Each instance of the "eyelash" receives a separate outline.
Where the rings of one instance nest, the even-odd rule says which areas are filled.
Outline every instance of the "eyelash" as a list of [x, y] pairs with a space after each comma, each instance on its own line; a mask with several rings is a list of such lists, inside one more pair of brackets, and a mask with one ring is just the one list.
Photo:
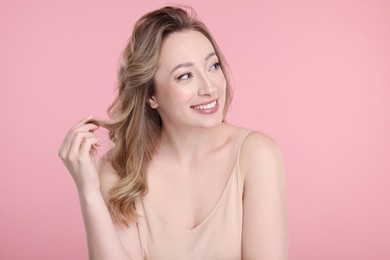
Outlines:
[[216, 67], [216, 69], [220, 69], [221, 66], [219, 62], [216, 62], [215, 65], [214, 63], [212, 67]]
[[[186, 74], [182, 74], [176, 78], [178, 79], [176, 80], [187, 80], [185, 79], [183, 79], [184, 76], [188, 76], [188, 78], [186, 79], [192, 78], [193, 77], [192, 73], [184, 73]], [[215, 70], [221, 69], [219, 68], [221, 67], [219, 62], [217, 62], [213, 64], [212, 67], [212, 68], [215, 67]]]
[[186, 79], [183, 79], [183, 77], [188, 75], [188, 76], [187, 80], [189, 78], [192, 78], [193, 77], [192, 73], [186, 73], [181, 75], [176, 79], [179, 80], [186, 80]]

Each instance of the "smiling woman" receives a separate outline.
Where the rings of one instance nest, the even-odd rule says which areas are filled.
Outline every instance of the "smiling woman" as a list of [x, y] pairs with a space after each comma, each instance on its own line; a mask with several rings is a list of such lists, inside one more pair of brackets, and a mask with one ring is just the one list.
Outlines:
[[155, 85], [155, 94], [149, 98], [149, 103], [153, 109], [157, 109], [161, 118], [164, 123], [164, 128], [171, 129], [177, 131], [179, 127], [214, 127], [221, 123], [223, 119], [223, 111], [219, 107], [223, 108], [226, 100], [226, 80], [213, 46], [209, 40], [200, 32], [192, 30], [180, 31], [168, 36], [163, 43], [159, 60], [159, 66], [154, 77]]
[[[78, 190], [87, 234], [90, 259], [287, 259], [287, 229], [284, 172], [282, 158], [277, 145], [271, 138], [262, 133], [226, 123], [226, 113], [231, 100], [231, 91], [224, 58], [215, 41], [204, 24], [197, 20], [193, 12], [174, 7], [165, 7], [145, 15], [136, 23], [130, 40], [123, 53], [118, 79], [118, 95], [109, 110], [110, 120], [106, 121], [89, 118], [84, 119], [71, 128], [58, 153], [74, 179]], [[97, 165], [93, 162], [100, 142], [93, 132], [100, 126], [107, 128], [115, 145], [113, 149], [106, 153]]]

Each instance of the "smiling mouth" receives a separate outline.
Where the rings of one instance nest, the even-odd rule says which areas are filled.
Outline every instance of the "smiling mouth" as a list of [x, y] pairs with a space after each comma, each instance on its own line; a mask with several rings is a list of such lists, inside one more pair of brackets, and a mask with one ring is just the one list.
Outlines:
[[191, 107], [194, 109], [199, 110], [203, 110], [210, 109], [216, 106], [217, 104], [217, 100], [215, 100], [211, 102], [210, 103], [201, 105], [193, 106]]

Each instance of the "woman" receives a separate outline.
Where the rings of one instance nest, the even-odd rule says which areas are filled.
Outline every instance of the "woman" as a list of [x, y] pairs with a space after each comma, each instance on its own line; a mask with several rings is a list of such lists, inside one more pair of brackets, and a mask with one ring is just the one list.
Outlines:
[[[222, 53], [206, 27], [191, 14], [182, 9], [174, 7], [165, 7], [145, 15], [136, 23], [130, 40], [124, 51], [119, 71], [117, 99], [109, 109], [110, 121], [106, 122], [88, 117], [77, 124], [68, 132], [58, 153], [75, 181], [78, 190], [88, 241], [90, 259], [287, 259], [287, 233], [283, 163], [277, 144], [265, 134], [227, 124], [225, 118], [231, 98], [231, 90]], [[107, 128], [115, 147], [104, 155], [97, 167], [94, 161], [99, 141], [93, 132], [100, 126]]]

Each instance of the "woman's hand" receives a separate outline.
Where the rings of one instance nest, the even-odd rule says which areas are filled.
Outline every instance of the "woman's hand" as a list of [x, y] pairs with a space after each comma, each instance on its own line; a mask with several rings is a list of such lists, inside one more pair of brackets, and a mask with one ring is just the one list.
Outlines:
[[100, 145], [99, 141], [94, 132], [99, 126], [87, 122], [92, 118], [91, 116], [82, 120], [70, 129], [59, 149], [59, 156], [62, 160], [73, 178], [79, 192], [87, 192], [93, 190], [99, 190], [100, 186], [95, 159], [97, 153], [96, 146]]

